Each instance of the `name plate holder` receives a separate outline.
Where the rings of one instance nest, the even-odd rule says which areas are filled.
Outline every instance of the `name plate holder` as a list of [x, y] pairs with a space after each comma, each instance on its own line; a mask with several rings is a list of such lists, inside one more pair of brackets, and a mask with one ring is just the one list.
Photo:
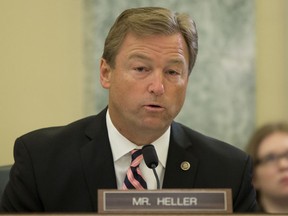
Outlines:
[[105, 213], [121, 214], [126, 213], [164, 213], [168, 214], [183, 213], [224, 213], [229, 214], [233, 213], [231, 189], [174, 189], [152, 190], [117, 190], [107, 189], [107, 190], [98, 190], [98, 213]]

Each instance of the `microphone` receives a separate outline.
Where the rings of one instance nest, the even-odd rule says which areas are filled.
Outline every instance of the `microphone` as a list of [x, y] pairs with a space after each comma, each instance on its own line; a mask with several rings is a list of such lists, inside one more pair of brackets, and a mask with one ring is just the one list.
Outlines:
[[144, 145], [142, 148], [142, 152], [144, 160], [148, 168], [152, 169], [155, 177], [156, 179], [157, 185], [157, 189], [160, 189], [160, 181], [156, 171], [156, 167], [158, 166], [158, 162], [159, 163], [157, 154], [153, 145], [149, 144], [148, 145]]

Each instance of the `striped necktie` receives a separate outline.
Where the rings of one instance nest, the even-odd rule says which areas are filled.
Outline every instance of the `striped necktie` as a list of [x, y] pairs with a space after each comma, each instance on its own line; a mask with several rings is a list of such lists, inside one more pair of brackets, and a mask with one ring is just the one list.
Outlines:
[[143, 158], [142, 151], [141, 149], [135, 149], [130, 152], [132, 157], [131, 164], [129, 168], [128, 169], [126, 176], [124, 180], [123, 189], [128, 190], [126, 189], [131, 189], [142, 190], [147, 189], [147, 184], [143, 177], [141, 172], [139, 166]]

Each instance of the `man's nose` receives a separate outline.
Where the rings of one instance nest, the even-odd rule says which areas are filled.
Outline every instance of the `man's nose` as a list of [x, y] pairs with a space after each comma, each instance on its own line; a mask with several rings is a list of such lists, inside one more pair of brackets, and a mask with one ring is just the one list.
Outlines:
[[164, 80], [163, 73], [161, 72], [156, 72], [151, 76], [151, 80], [149, 85], [148, 88], [149, 93], [153, 94], [157, 96], [159, 96], [163, 94], [164, 94]]

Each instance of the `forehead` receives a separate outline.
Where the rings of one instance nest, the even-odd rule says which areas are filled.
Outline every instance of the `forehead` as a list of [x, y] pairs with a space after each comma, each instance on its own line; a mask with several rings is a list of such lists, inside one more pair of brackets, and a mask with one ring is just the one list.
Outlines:
[[281, 153], [288, 150], [288, 133], [282, 132], [274, 132], [268, 136], [260, 143], [258, 152], [258, 156], [262, 156], [271, 153]]
[[127, 55], [139, 52], [143, 54], [160, 54], [164, 56], [162, 57], [169, 56], [174, 56], [183, 57], [188, 63], [189, 57], [188, 48], [184, 38], [180, 33], [176, 33], [171, 35], [152, 35], [140, 36], [132, 33], [128, 33], [125, 37], [121, 46], [119, 50], [118, 54], [123, 54], [123, 53]]

